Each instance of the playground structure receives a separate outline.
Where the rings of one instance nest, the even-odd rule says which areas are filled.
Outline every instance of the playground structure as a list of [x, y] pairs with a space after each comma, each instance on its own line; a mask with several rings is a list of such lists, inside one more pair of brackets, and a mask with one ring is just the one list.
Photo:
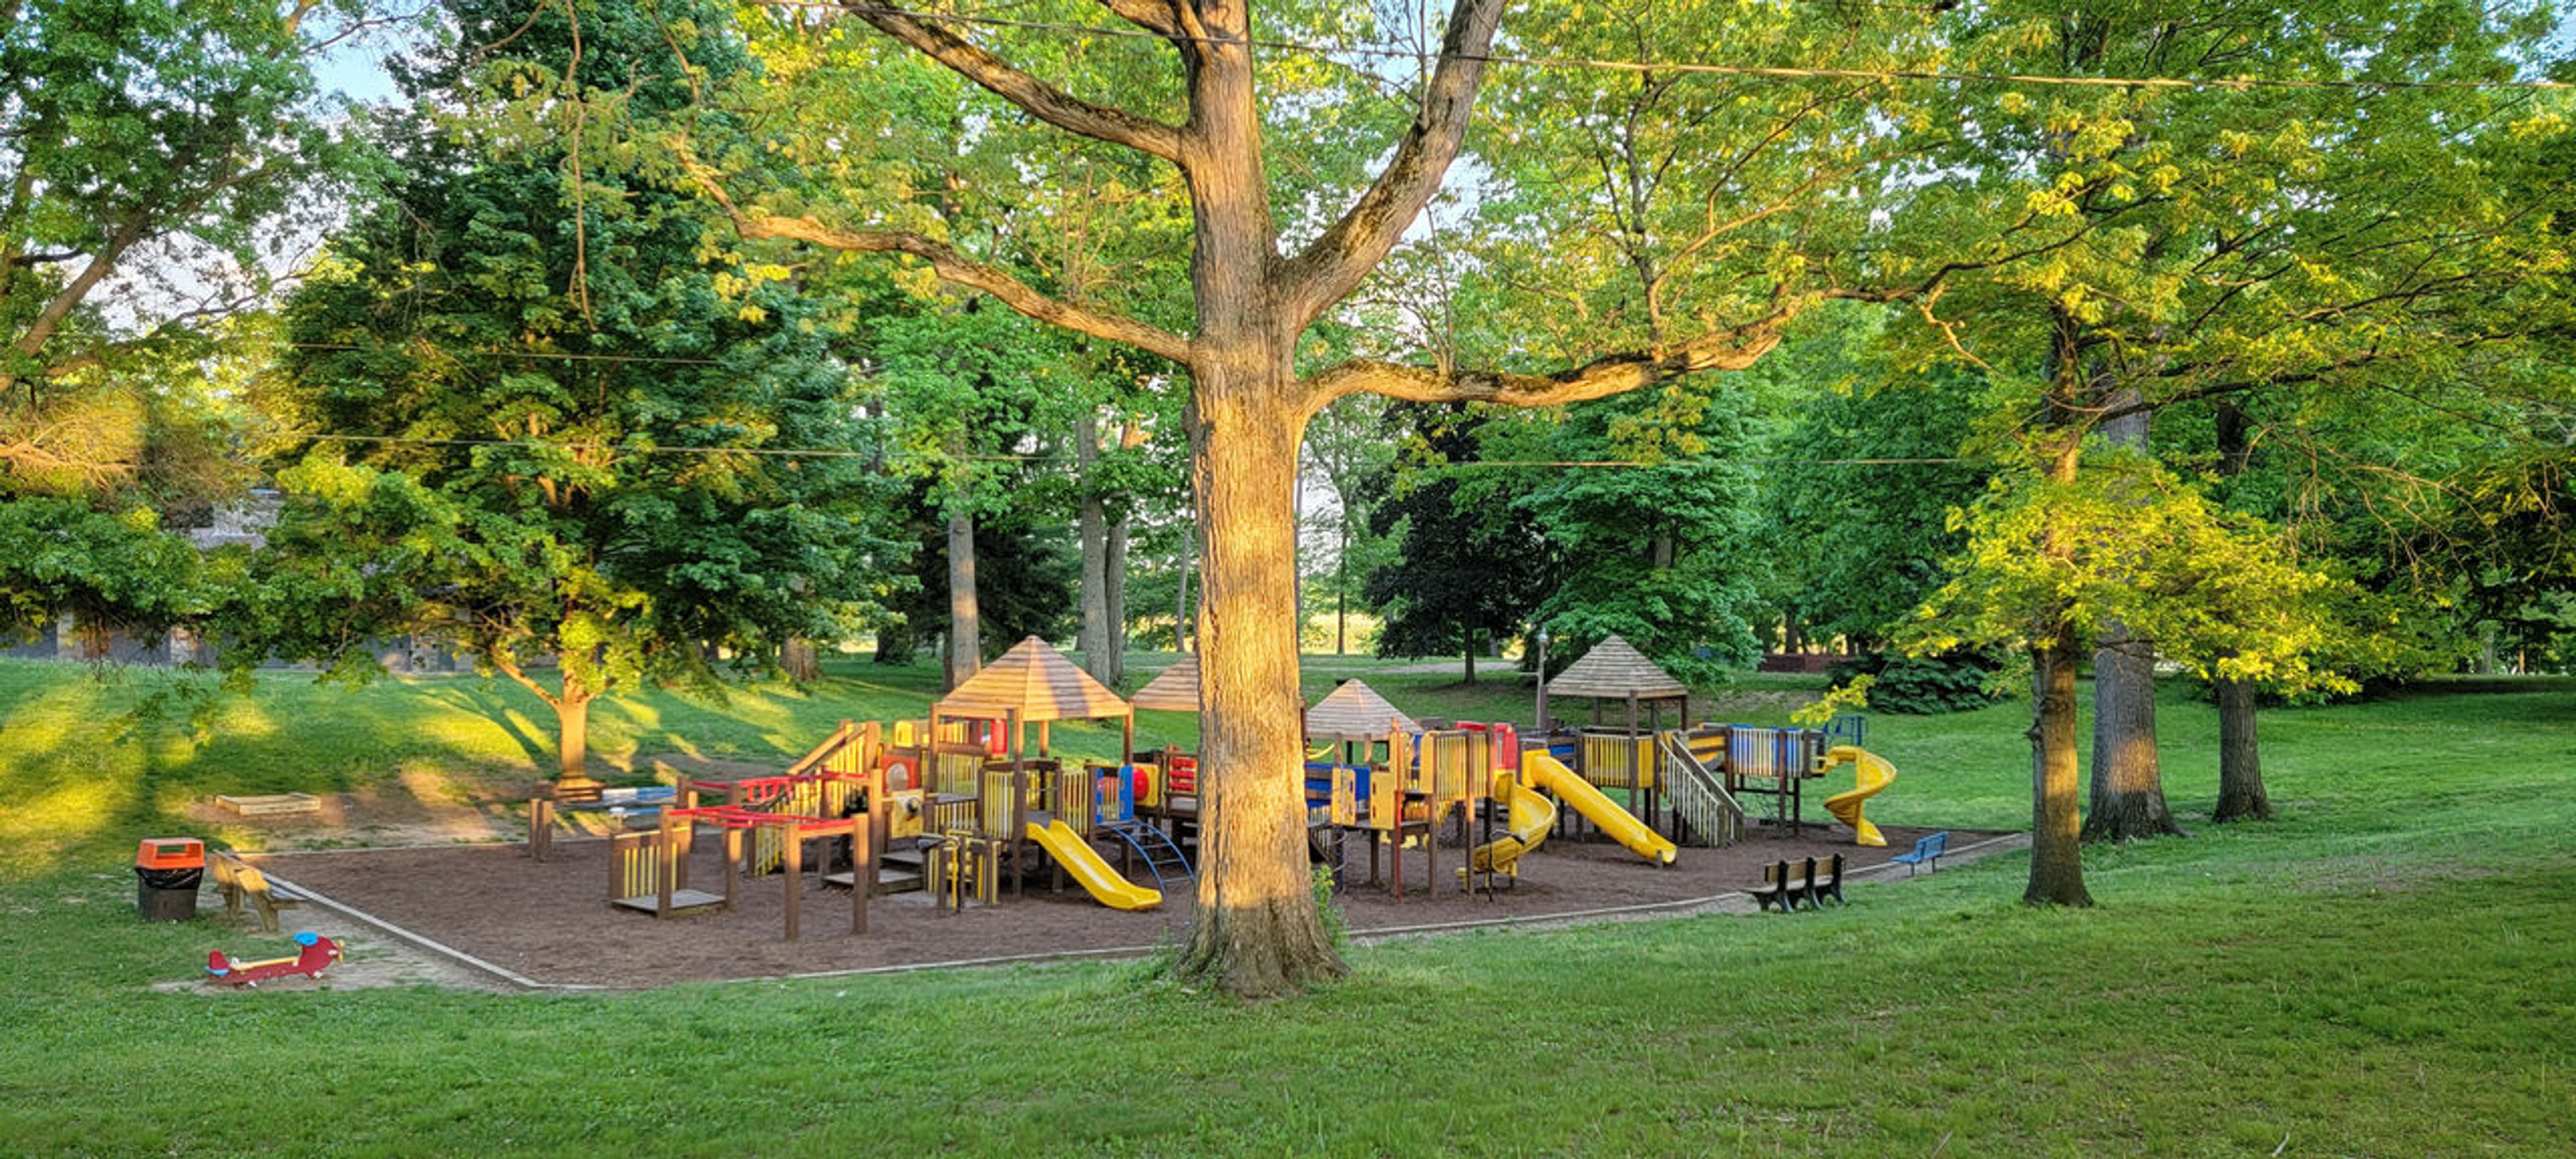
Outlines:
[[[1187, 751], [1134, 752], [1134, 708], [1197, 709], [1196, 672], [1184, 659], [1125, 702], [1033, 637], [937, 702], [925, 720], [843, 725], [782, 776], [700, 780], [581, 805], [653, 827], [610, 838], [610, 904], [660, 917], [735, 904], [747, 876], [784, 875], [786, 939], [798, 938], [803, 875], [852, 890], [852, 932], [865, 933], [870, 897], [924, 888], [947, 913], [1024, 896], [1031, 880], [1074, 881], [1093, 901], [1116, 910], [1151, 909], [1195, 878], [1189, 847], [1199, 815], [1196, 759]], [[1749, 832], [1745, 802], [1768, 803], [1766, 821], [1785, 834], [1800, 832], [1803, 782], [1849, 762], [1857, 783], [1825, 804], [1865, 844], [1885, 842], [1859, 808], [1894, 780], [1894, 769], [1856, 744], [1828, 746], [1823, 731], [1720, 725], [1663, 729], [1658, 713], [1636, 721], [1638, 707], [1657, 701], [1648, 662], [1628, 649], [1622, 695], [1639, 730], [1588, 728], [1524, 740], [1508, 725], [1422, 726], [1359, 681], [1347, 681], [1306, 712], [1306, 804], [1311, 853], [1342, 888], [1356, 877], [1358, 845], [1366, 847], [1369, 879], [1405, 896], [1409, 854], [1425, 863], [1426, 890], [1448, 869], [1469, 893], [1513, 885], [1549, 838], [1590, 827], [1653, 865], [1672, 867], [1683, 844], [1728, 845]], [[1077, 761], [1051, 754], [1051, 723], [1065, 719], [1119, 720], [1121, 761]], [[692, 885], [690, 864], [701, 829], [723, 835], [721, 892]], [[545, 858], [554, 805], [532, 806], [531, 853]]]
[[[1578, 807], [1580, 819], [1645, 855], [1666, 832], [1676, 844], [1726, 847], [1744, 838], [1758, 824], [1793, 837], [1803, 832], [1805, 783], [1846, 762], [1857, 769], [1857, 786], [1826, 801], [1829, 813], [1852, 828], [1863, 846], [1885, 842], [1860, 813], [1861, 803], [1894, 781], [1894, 768], [1861, 747], [1858, 718], [1840, 718], [1825, 730], [1714, 724], [1662, 729], [1661, 707], [1676, 701], [1686, 720], [1687, 698], [1680, 684], [1614, 634], [1545, 686], [1551, 694], [1593, 700], [1593, 725], [1553, 730], [1547, 737], [1547, 753], [1617, 812], [1598, 815]], [[1625, 726], [1602, 725], [1602, 705], [1622, 701], [1627, 707]], [[1642, 825], [1623, 831], [1618, 821], [1623, 816]], [[1582, 794], [1559, 792], [1571, 804]]]
[[[852, 931], [866, 932], [868, 898], [909, 889], [932, 889], [951, 910], [1019, 895], [1041, 863], [1112, 909], [1142, 909], [1161, 904], [1162, 890], [1192, 878], [1186, 857], [1137, 814], [1132, 763], [1068, 763], [1050, 755], [1050, 724], [1063, 719], [1119, 719], [1125, 724], [1121, 748], [1132, 746], [1132, 709], [1033, 637], [937, 702], [927, 720], [897, 722], [889, 735], [879, 724], [847, 722], [781, 776], [682, 782], [663, 800], [620, 810], [625, 817], [652, 816], [654, 828], [610, 837], [609, 903], [660, 917], [735, 904], [744, 878], [779, 873], [786, 877], [786, 938], [799, 936], [801, 880], [809, 867], [824, 869], [823, 883], [852, 890]], [[721, 893], [695, 887], [689, 869], [701, 828], [723, 834]], [[543, 798], [531, 804], [531, 854], [546, 859], [559, 803]], [[831, 842], [819, 856], [807, 850], [817, 840]], [[1113, 868], [1101, 848], [1114, 852], [1123, 868]]]
[[219, 950], [210, 951], [206, 968], [209, 984], [256, 987], [260, 982], [295, 975], [318, 979], [328, 967], [342, 960], [342, 947], [333, 940], [313, 932], [298, 932], [292, 939], [301, 949], [295, 956], [248, 962], [235, 962]]
[[1479, 838], [1464, 854], [1455, 874], [1466, 889], [1491, 891], [1498, 882], [1517, 882], [1523, 859], [1557, 830], [1561, 801], [1619, 836], [1652, 863], [1671, 864], [1675, 848], [1584, 781], [1543, 748], [1524, 744], [1512, 725], [1463, 722], [1448, 728], [1424, 728], [1359, 681], [1347, 681], [1306, 712], [1308, 829], [1316, 857], [1342, 883], [1354, 867], [1348, 843], [1358, 836], [1369, 850], [1369, 881], [1378, 881], [1382, 851], [1392, 855], [1392, 893], [1400, 901], [1405, 888], [1404, 851], [1419, 848], [1427, 862], [1427, 881], [1437, 882], [1440, 839], [1455, 819], [1461, 837], [1472, 827]]

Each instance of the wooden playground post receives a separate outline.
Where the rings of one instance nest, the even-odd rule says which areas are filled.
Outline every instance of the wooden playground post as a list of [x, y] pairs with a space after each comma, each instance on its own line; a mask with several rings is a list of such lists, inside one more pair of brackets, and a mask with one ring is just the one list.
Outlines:
[[736, 825], [728, 823], [723, 825], [724, 839], [725, 879], [725, 895], [724, 908], [731, 909], [739, 891], [744, 855], [742, 830]]
[[888, 777], [881, 763], [874, 770], [866, 787], [868, 794], [866, 841], [853, 840], [853, 856], [859, 856], [863, 844], [866, 867], [853, 866], [853, 889], [874, 893], [878, 883], [877, 871], [883, 860], [890, 833], [892, 810]]
[[551, 851], [551, 837], [556, 818], [555, 800], [549, 795], [540, 794], [529, 801], [529, 827], [528, 850], [533, 861], [540, 863], [547, 861]]
[[655, 844], [657, 899], [656, 916], [664, 916], [670, 912], [675, 888], [674, 876], [676, 864], [684, 863], [684, 859], [675, 857], [675, 827], [672, 816], [666, 811], [659, 819], [657, 828], [658, 838]]
[[870, 895], [873, 891], [876, 879], [875, 843], [882, 839], [881, 831], [875, 826], [873, 811], [851, 818], [851, 845], [854, 861], [852, 868], [852, 933], [857, 936], [867, 933], [867, 913]]
[[[1027, 770], [1015, 761], [1010, 773], [1010, 794], [1004, 835], [1009, 844], [1013, 868], [1010, 881], [1011, 896], [1015, 901], [1024, 898], [1026, 859]], [[995, 855], [995, 866], [998, 870], [998, 850]]]
[[785, 940], [794, 941], [799, 939], [800, 931], [802, 845], [803, 834], [801, 826], [791, 823], [784, 826], [785, 843], [782, 851], [785, 894]]

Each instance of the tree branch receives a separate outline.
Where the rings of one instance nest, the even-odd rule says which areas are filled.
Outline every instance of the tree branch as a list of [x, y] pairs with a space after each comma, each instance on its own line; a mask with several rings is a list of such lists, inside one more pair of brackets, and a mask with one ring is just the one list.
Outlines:
[[1759, 319], [1704, 335], [1672, 351], [1623, 354], [1605, 357], [1573, 370], [1547, 376], [1495, 371], [1474, 371], [1446, 374], [1434, 369], [1374, 359], [1350, 359], [1310, 376], [1301, 386], [1310, 411], [1351, 393], [1369, 393], [1414, 402], [1483, 402], [1520, 407], [1548, 406], [1608, 397], [1704, 370], [1738, 370], [1751, 366], [1780, 342], [1782, 326], [1798, 311], [1784, 303]]
[[1426, 86], [1421, 111], [1398, 145], [1388, 166], [1346, 212], [1284, 267], [1282, 302], [1296, 328], [1303, 328], [1344, 297], [1383, 260], [1434, 193], [1458, 153], [1467, 128], [1503, 5], [1500, 0], [1456, 0], [1442, 43], [1440, 62]]
[[920, 235], [901, 231], [853, 230], [828, 225], [807, 217], [782, 217], [739, 208], [703, 164], [691, 160], [683, 162], [694, 179], [727, 213], [744, 238], [793, 240], [849, 252], [884, 252], [908, 254], [928, 262], [940, 280], [986, 294], [1029, 318], [1107, 340], [1117, 342], [1184, 364], [1188, 361], [1190, 342], [1180, 336], [1138, 320], [1078, 306], [1045, 295], [1001, 269], [972, 260], [947, 245]]
[[1119, 16], [1138, 26], [1168, 38], [1177, 38], [1181, 32], [1177, 12], [1170, 0], [1101, 0], [1103, 5]]
[[[853, 4], [844, 10], [1041, 120], [1072, 133], [1132, 148], [1177, 164], [1180, 157], [1180, 134], [1176, 128], [1115, 107], [1093, 104], [1070, 95], [1002, 61], [999, 57], [946, 29], [923, 22], [904, 12]], [[1143, 3], [1130, 0], [1116, 7], [1145, 8]]]
[[[564, 706], [564, 699], [546, 688], [527, 674], [518, 663], [507, 658], [508, 653], [497, 644], [485, 648], [486, 659], [496, 669], [537, 696], [550, 707], [560, 711]], [[571, 681], [567, 680], [566, 688], [569, 693]]]

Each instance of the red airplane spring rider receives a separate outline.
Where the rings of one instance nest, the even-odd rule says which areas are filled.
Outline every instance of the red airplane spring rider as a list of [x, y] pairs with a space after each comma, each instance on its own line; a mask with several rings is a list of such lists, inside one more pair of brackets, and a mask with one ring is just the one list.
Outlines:
[[341, 960], [341, 947], [333, 940], [309, 931], [294, 934], [293, 940], [303, 949], [296, 957], [236, 963], [220, 951], [210, 951], [207, 967], [210, 981], [215, 984], [256, 986], [259, 982], [296, 974], [318, 979], [327, 967]]

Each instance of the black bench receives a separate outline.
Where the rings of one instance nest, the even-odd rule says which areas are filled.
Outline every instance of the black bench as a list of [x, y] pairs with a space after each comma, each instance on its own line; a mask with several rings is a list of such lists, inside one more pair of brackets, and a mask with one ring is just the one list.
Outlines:
[[1795, 868], [1784, 859], [1765, 867], [1763, 886], [1751, 892], [1760, 911], [1777, 908], [1782, 913], [1792, 912], [1802, 903], [1811, 908], [1820, 908], [1827, 897], [1839, 904], [1848, 904], [1843, 892], [1844, 856], [1836, 853], [1825, 864], [1825, 875], [1820, 877], [1818, 860], [1808, 856]]

